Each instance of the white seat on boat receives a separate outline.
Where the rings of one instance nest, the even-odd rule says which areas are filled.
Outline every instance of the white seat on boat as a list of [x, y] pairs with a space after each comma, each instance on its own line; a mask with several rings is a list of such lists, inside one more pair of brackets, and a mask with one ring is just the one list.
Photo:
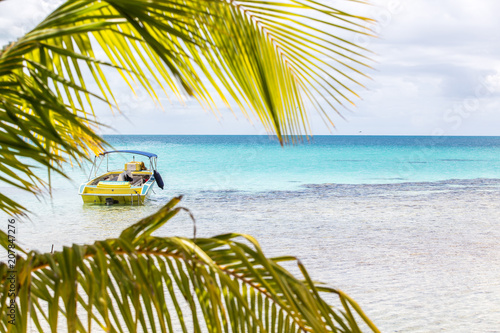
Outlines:
[[128, 177], [132, 178], [132, 174], [131, 171], [127, 170], [126, 170], [120, 174], [117, 179], [117, 181], [125, 181], [125, 175], [130, 176]]

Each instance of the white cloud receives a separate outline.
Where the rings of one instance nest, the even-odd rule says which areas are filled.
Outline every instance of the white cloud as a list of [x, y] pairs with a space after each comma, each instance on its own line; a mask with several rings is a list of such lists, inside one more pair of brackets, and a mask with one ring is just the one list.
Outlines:
[[[500, 44], [494, 31], [500, 31], [500, 23], [494, 14], [500, 12], [500, 2], [491, 0], [467, 1], [435, 1], [425, 0], [415, 1], [379, 0], [374, 7], [367, 10], [367, 15], [380, 18], [380, 23], [376, 29], [380, 34], [380, 39], [371, 40], [367, 46], [376, 52], [377, 70], [371, 74], [374, 80], [367, 83], [370, 92], [362, 93], [364, 100], [356, 111], [360, 118], [373, 120], [364, 124], [372, 134], [432, 134], [438, 127], [450, 135], [467, 134], [479, 134], [498, 135], [500, 131], [493, 126], [478, 126], [481, 122], [498, 124], [500, 120], [500, 111], [493, 109], [499, 104], [493, 101], [499, 97], [491, 91], [477, 99], [475, 92], [486, 78], [494, 79], [498, 75]], [[459, 126], [451, 126], [443, 120], [449, 109], [455, 109], [471, 103], [472, 99], [477, 107], [475, 112], [469, 112], [467, 123], [463, 120]], [[340, 124], [348, 133], [354, 132], [353, 127], [360, 124], [357, 117], [349, 116], [350, 121], [347, 126]], [[397, 11], [388, 10], [397, 3], [402, 4]], [[475, 128], [468, 125], [474, 123]]]
[[16, 40], [31, 30], [38, 24], [63, 2], [62, 0], [5, 0], [0, 3], [0, 46]]

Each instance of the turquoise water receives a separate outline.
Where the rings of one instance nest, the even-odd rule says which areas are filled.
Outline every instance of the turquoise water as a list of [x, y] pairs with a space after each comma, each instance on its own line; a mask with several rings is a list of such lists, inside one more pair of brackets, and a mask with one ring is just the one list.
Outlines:
[[105, 136], [115, 149], [135, 149], [155, 152], [159, 157], [159, 170], [168, 184], [169, 191], [183, 193], [190, 192], [227, 190], [256, 192], [260, 191], [297, 189], [306, 184], [340, 183], [345, 184], [366, 184], [435, 181], [454, 179], [500, 178], [500, 137], [411, 137], [377, 136], [315, 136], [312, 142], [283, 148], [275, 141], [265, 136]]
[[[296, 255], [306, 264], [313, 278], [342, 289], [355, 298], [383, 332], [498, 332], [500, 327], [500, 148], [500, 137], [369, 137], [318, 136], [312, 142], [283, 148], [268, 137], [244, 136], [105, 136], [113, 148], [143, 150], [159, 154], [159, 170], [167, 186], [163, 191], [157, 188], [145, 206], [83, 206], [77, 192], [78, 185], [88, 178], [85, 172], [76, 168], [66, 169], [73, 182], [57, 177], [53, 179], [53, 197], [39, 200], [17, 190], [4, 187], [0, 189], [32, 210], [31, 220], [18, 225], [18, 237], [26, 248], [49, 251], [53, 243], [56, 250], [66, 245], [117, 236], [124, 227], [153, 212], [175, 195], [184, 194], [183, 205], [191, 209], [197, 220], [198, 237], [230, 232], [247, 233], [256, 236], [269, 256]], [[156, 233], [164, 236], [177, 235], [192, 236], [192, 223], [184, 213]], [[115, 164], [121, 167], [126, 160], [118, 158]]]

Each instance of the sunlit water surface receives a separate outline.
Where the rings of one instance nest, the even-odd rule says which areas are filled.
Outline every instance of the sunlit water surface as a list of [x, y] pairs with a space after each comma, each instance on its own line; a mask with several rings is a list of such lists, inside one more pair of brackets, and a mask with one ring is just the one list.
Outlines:
[[[55, 176], [53, 180], [53, 197], [38, 200], [13, 188], [2, 187], [2, 191], [25, 205], [32, 211], [31, 220], [17, 223], [18, 238], [24, 247], [46, 252], [73, 243], [81, 244], [116, 236], [127, 226], [155, 211], [175, 195], [184, 194], [182, 205], [191, 209], [197, 220], [197, 236], [201, 237], [230, 232], [246, 233], [256, 237], [268, 256], [295, 255], [303, 261], [314, 279], [342, 289], [353, 297], [383, 332], [500, 332], [500, 138], [346, 137], [319, 137], [311, 144], [283, 148], [266, 137], [146, 136], [106, 137], [115, 148], [151, 151], [159, 155], [159, 169], [166, 184], [165, 191], [157, 189], [145, 206], [83, 206], [76, 187], [87, 178], [81, 169], [67, 169], [74, 182]], [[192, 223], [186, 214], [180, 214], [155, 234], [163, 236], [179, 235], [193, 237]]]

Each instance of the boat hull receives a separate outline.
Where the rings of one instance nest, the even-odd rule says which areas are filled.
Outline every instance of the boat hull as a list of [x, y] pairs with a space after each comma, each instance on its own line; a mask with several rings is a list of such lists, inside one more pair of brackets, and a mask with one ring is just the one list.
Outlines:
[[134, 173], [135, 174], [149, 174], [150, 176], [147, 182], [140, 186], [131, 186], [130, 182], [110, 181], [98, 181], [103, 175], [81, 185], [79, 190], [79, 194], [85, 204], [89, 204], [108, 205], [113, 204], [136, 205], [143, 204], [149, 196], [156, 181], [153, 175], [146, 172]]
[[110, 198], [113, 199], [113, 204], [134, 205], [138, 205], [143, 204], [149, 195], [115, 195], [107, 194], [103, 195], [81, 194], [84, 204], [109, 204], [109, 200], [107, 203], [106, 199]]

